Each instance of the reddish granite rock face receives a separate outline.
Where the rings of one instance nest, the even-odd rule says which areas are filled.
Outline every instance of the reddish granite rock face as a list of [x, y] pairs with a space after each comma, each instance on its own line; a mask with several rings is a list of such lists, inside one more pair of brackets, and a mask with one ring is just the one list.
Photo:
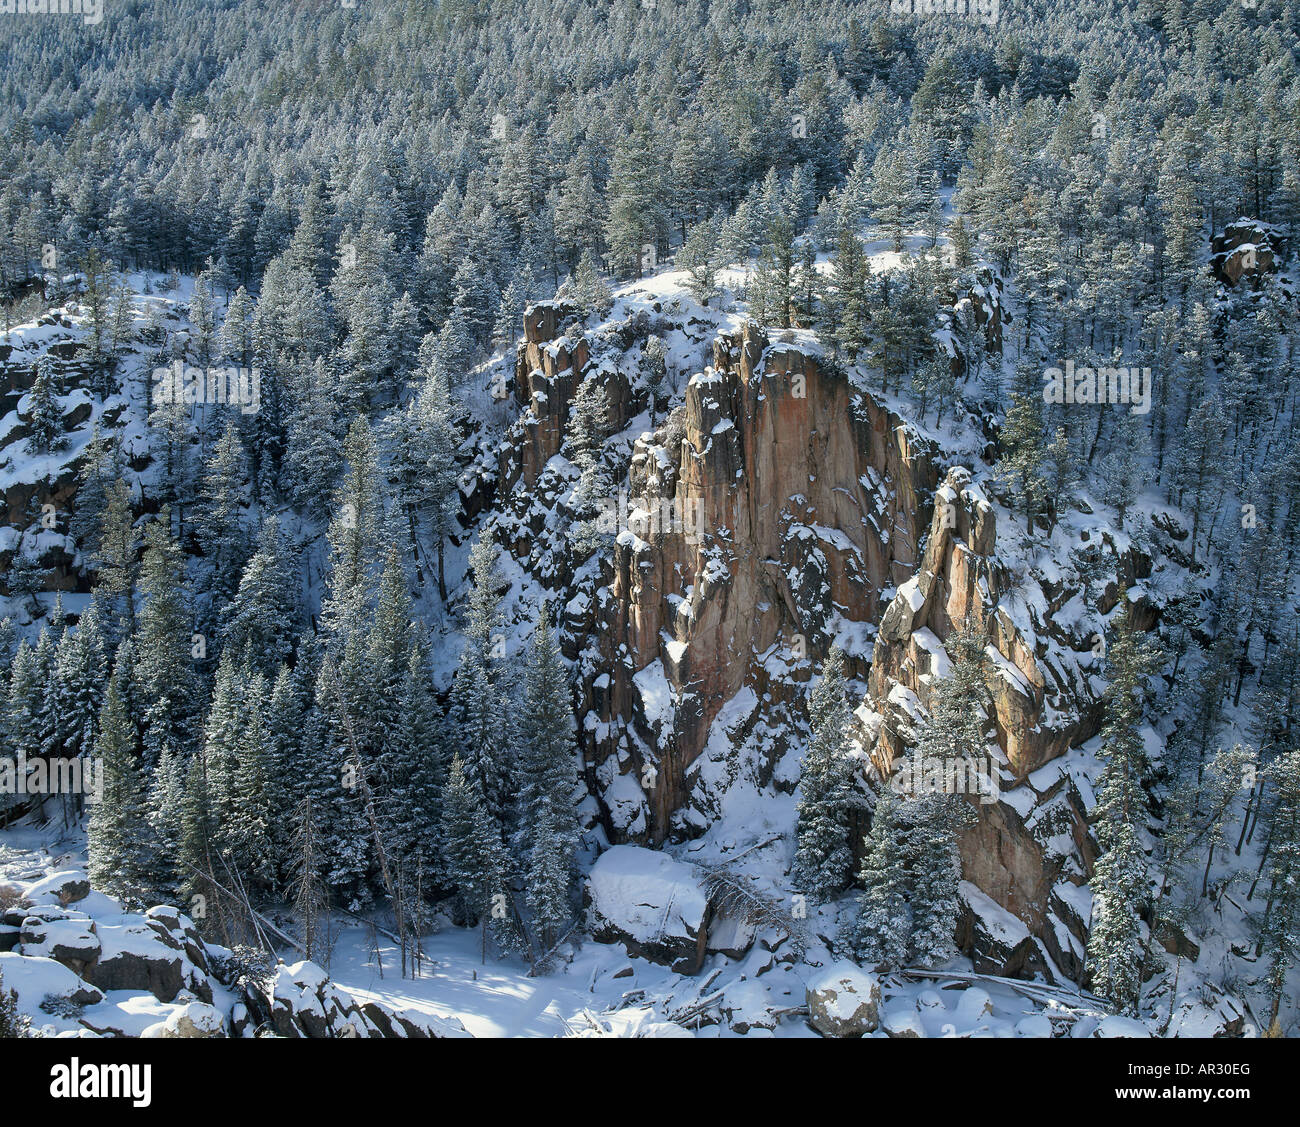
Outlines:
[[1268, 272], [1275, 272], [1278, 268], [1276, 243], [1278, 238], [1275, 228], [1257, 220], [1242, 218], [1230, 224], [1212, 240], [1212, 268], [1220, 279], [1234, 286], [1244, 277], [1257, 278]]
[[[996, 512], [963, 467], [941, 470], [938, 451], [900, 417], [851, 384], [799, 337], [774, 341], [750, 326], [714, 340], [711, 364], [689, 381], [681, 405], [633, 444], [627, 484], [633, 515], [599, 572], [564, 608], [570, 657], [581, 657], [576, 703], [587, 775], [611, 840], [654, 844], [704, 828], [697, 789], [706, 752], [719, 740], [737, 747], [759, 726], [768, 724], [770, 739], [755, 777], [788, 790], [794, 779], [772, 774], [797, 735], [805, 707], [803, 686], [836, 636], [857, 638], [848, 655], [852, 674], [869, 685], [858, 714], [861, 746], [886, 771], [911, 739], [909, 705], [927, 707], [936, 656], [948, 635], [968, 620], [987, 634], [985, 674], [1001, 758], [1001, 800], [975, 807], [979, 818], [963, 837], [963, 875], [983, 899], [1019, 920], [1020, 938], [1002, 953], [976, 911], [967, 934], [987, 939], [986, 959], [1012, 968], [1052, 966], [1070, 976], [1080, 967], [1087, 925], [1070, 889], [1085, 882], [1094, 856], [1082, 799], [1062, 772], [1035, 773], [1098, 730], [1102, 711], [1088, 674], [1090, 641], [1053, 617], [1070, 595], [1010, 569], [999, 559]], [[547, 460], [561, 449], [569, 402], [580, 378], [601, 378], [611, 396], [611, 425], [622, 428], [640, 408], [619, 365], [593, 360], [585, 338], [540, 339], [563, 326], [563, 314], [532, 310], [516, 370], [517, 394], [527, 409], [503, 451], [502, 480], [544, 480]], [[1119, 574], [1130, 583], [1144, 574], [1145, 558], [1116, 554]], [[673, 518], [647, 527], [635, 520], [638, 508]]]
[[[880, 617], [879, 592], [905, 580], [916, 566], [918, 534], [938, 473], [933, 452], [906, 424], [792, 341], [773, 343], [752, 327], [714, 341], [712, 365], [689, 381], [683, 406], [633, 448], [629, 486], [632, 507], [670, 514], [670, 520], [622, 534], [594, 592], [569, 607], [565, 625], [573, 636], [595, 638], [599, 659], [580, 687], [580, 713], [588, 717], [581, 739], [603, 799], [616, 814], [615, 792], [643, 812], [610, 821], [615, 838], [659, 842], [687, 800], [689, 770], [703, 750], [720, 709], [745, 687], [759, 700], [795, 703], [788, 678], [771, 676], [771, 660], [783, 665], [797, 649], [815, 658], [825, 653], [838, 626], [857, 623], [865, 630]], [[531, 311], [516, 370], [517, 393], [527, 409], [503, 453], [502, 482], [533, 482], [561, 446], [568, 406], [587, 359], [580, 342], [541, 339], [565, 320], [549, 308]], [[626, 379], [617, 371], [602, 370], [614, 424], [625, 424], [634, 408]], [[859, 677], [866, 673], [863, 648], [856, 664]]]

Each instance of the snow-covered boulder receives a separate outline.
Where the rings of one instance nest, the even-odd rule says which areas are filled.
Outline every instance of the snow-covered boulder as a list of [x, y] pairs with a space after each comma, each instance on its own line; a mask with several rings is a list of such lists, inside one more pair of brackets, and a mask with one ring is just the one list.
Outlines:
[[888, 1037], [896, 1039], [924, 1039], [927, 1035], [917, 1007], [913, 1001], [902, 1001], [885, 1009], [880, 1016], [879, 1025]]
[[1118, 1015], [1109, 1015], [1102, 1019], [1090, 1035], [1093, 1038], [1151, 1038], [1152, 1034], [1149, 1028], [1140, 1021]]
[[95, 930], [95, 923], [88, 918], [71, 918], [49, 921], [33, 916], [25, 920], [20, 931], [20, 950], [23, 955], [49, 957], [65, 965], [79, 975], [83, 974], [86, 967], [99, 957], [101, 945]]
[[33, 904], [53, 904], [65, 906], [84, 900], [90, 892], [90, 882], [88, 876], [81, 870], [70, 869], [54, 873], [28, 887], [24, 894], [26, 900]]
[[706, 951], [709, 907], [707, 898], [694, 867], [655, 850], [629, 845], [613, 846], [597, 860], [589, 876], [587, 889], [591, 904], [593, 933], [600, 942], [623, 942], [630, 952], [684, 974], [695, 974], [701, 967]]
[[145, 911], [145, 917], [153, 922], [153, 926], [163, 928], [170, 936], [185, 952], [190, 961], [205, 973], [210, 973], [212, 969], [208, 956], [208, 951], [193, 921], [178, 909], [168, 905], [156, 905]]
[[9, 952], [0, 954], [0, 973], [5, 989], [17, 992], [19, 1011], [33, 1017], [33, 1026], [40, 1025], [40, 1014], [67, 1016], [83, 1007], [99, 1003], [104, 997], [100, 990], [79, 978], [73, 971], [51, 958], [40, 956], [28, 956]]
[[140, 1035], [145, 1038], [182, 1039], [223, 1037], [227, 1036], [226, 1022], [221, 1012], [211, 1005], [196, 1001], [176, 1009], [163, 1021], [147, 1027]]
[[280, 964], [264, 988], [252, 983], [246, 984], [243, 1002], [233, 1008], [231, 1025], [235, 1036], [250, 1036], [266, 1030], [284, 1038], [385, 1038], [424, 1039], [466, 1037], [470, 1036], [458, 1020], [417, 1013], [408, 1009], [397, 1010], [372, 1000], [362, 1002], [332, 983], [324, 970], [314, 963], [306, 960], [290, 965]]
[[1014, 1028], [1017, 1036], [1028, 1038], [1051, 1038], [1055, 1033], [1050, 1019], [1044, 1014], [1035, 1014], [1026, 1017], [1017, 1022]]
[[172, 936], [163, 923], [135, 915], [125, 915], [96, 923], [96, 930], [101, 946], [100, 958], [85, 970], [86, 979], [102, 990], [147, 990], [161, 1001], [171, 1002], [182, 988], [188, 988], [205, 1001], [212, 1001], [211, 987], [206, 974], [190, 960], [181, 942]]
[[753, 924], [737, 916], [717, 916], [709, 922], [707, 947], [708, 953], [720, 953], [731, 959], [741, 959], [751, 948], [755, 940], [756, 930]]
[[761, 983], [752, 978], [729, 986], [718, 1006], [732, 1031], [743, 1035], [755, 1030], [775, 1030], [779, 1020], [773, 1012], [773, 1007], [767, 991]]
[[329, 1029], [325, 1004], [319, 993], [328, 982], [328, 977], [322, 968], [308, 960], [288, 966], [280, 964], [268, 990], [272, 1019], [276, 1032], [282, 1037], [327, 1037]]
[[878, 978], [849, 962], [841, 962], [833, 965], [806, 987], [810, 1023], [817, 1032], [830, 1037], [856, 1037], [877, 1030], [882, 992]]

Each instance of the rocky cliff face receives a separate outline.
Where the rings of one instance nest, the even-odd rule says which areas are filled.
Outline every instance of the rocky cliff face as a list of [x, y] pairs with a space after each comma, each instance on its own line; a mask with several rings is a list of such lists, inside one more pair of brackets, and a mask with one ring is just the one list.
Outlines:
[[[789, 792], [797, 779], [806, 683], [835, 640], [868, 690], [858, 712], [862, 748], [882, 772], [906, 749], [917, 709], [926, 709], [947, 636], [967, 620], [987, 635], [985, 675], [993, 705], [1003, 796], [983, 806], [963, 842], [963, 871], [974, 906], [964, 927], [967, 948], [990, 970], [1079, 972], [1086, 933], [1086, 881], [1094, 857], [1082, 796], [1060, 757], [1099, 730], [1099, 662], [1072, 589], [1002, 559], [995, 510], [964, 467], [943, 468], [942, 453], [896, 413], [846, 379], [808, 336], [790, 333], [775, 341], [751, 326], [715, 336], [709, 362], [685, 386], [684, 401], [654, 430], [632, 440], [626, 461], [627, 518], [608, 557], [574, 578], [565, 620], [568, 654], [579, 659], [577, 700], [587, 775], [611, 840], [656, 843], [701, 832], [717, 812], [715, 791], [739, 770], [733, 750], [741, 746], [756, 784]], [[559, 333], [568, 311], [550, 304], [532, 309], [516, 369], [516, 390], [526, 410], [502, 449], [499, 469], [517, 558], [529, 569], [554, 581], [561, 545], [549, 541], [544, 514], [564, 492], [551, 459], [561, 451], [568, 406], [581, 379], [600, 379], [608, 391], [613, 429], [625, 427], [649, 399], [619, 355], [660, 325], [630, 322], [600, 341]], [[1103, 542], [1123, 582], [1140, 579], [1148, 560]], [[1112, 583], [1101, 599], [1113, 605], [1118, 587]]]
[[[1099, 638], [1080, 611], [1086, 599], [1076, 586], [1002, 558], [995, 510], [965, 467], [951, 467], [936, 494], [925, 550], [915, 575], [900, 587], [881, 616], [872, 657], [868, 697], [860, 711], [874, 763], [885, 773], [907, 747], [916, 707], [928, 710], [945, 639], [967, 622], [985, 637], [984, 669], [998, 751], [1000, 800], [974, 804], [979, 817], [961, 841], [963, 875], [978, 891], [965, 935], [979, 965], [1005, 973], [1056, 968], [1074, 979], [1081, 975], [1089, 902], [1083, 886], [1091, 872], [1096, 849], [1088, 830], [1085, 801], [1063, 756], [1098, 733], [1102, 721]], [[1118, 547], [1103, 529], [1089, 537], [1116, 577], [1098, 594], [1099, 609], [1105, 614], [1116, 604], [1121, 586], [1135, 590], [1150, 573], [1151, 559], [1131, 546]], [[996, 937], [978, 918], [982, 896], [1010, 914], [1013, 921], [999, 921], [1004, 934]], [[1135, 623], [1144, 630], [1154, 624], [1155, 610], [1142, 596], [1132, 596]]]
[[[879, 593], [904, 579], [916, 563], [918, 522], [934, 484], [933, 452], [918, 446], [903, 421], [854, 389], [814, 354], [791, 343], [771, 343], [756, 329], [716, 340], [711, 366], [690, 379], [683, 406], [654, 436], [638, 439], [631, 460], [628, 491], [642, 512], [676, 514], [675, 520], [620, 535], [605, 581], [587, 606], [583, 628], [596, 635], [599, 657], [582, 702], [591, 718], [587, 751], [599, 779], [623, 797], [632, 790], [618, 779], [631, 775], [643, 785], [644, 805], [623, 828], [632, 836], [658, 842], [674, 828], [690, 830], [691, 774], [723, 709], [736, 702], [727, 724], [733, 731], [801, 708], [802, 684], [837, 636], [849, 636], [849, 654], [865, 659], [865, 640], [879, 612]], [[771, 768], [786, 748], [771, 747]]]

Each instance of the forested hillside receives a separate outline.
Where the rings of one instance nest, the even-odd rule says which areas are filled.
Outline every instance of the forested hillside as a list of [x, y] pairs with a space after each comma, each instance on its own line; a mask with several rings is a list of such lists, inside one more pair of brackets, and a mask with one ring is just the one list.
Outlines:
[[[0, 969], [34, 1028], [141, 1032], [113, 1007], [106, 920], [154, 907], [205, 980], [213, 1030], [277, 1032], [274, 959], [295, 948], [350, 988], [380, 965], [429, 984], [426, 1013], [483, 1032], [525, 1032], [429, 974], [430, 958], [602, 985], [611, 1028], [940, 1035], [924, 975], [984, 976], [996, 1002], [952, 1020], [1024, 1035], [1295, 1035], [1300, 921], [1300, 605], [1297, 601], [1300, 179], [1300, 6], [1290, 0], [1118, 0], [973, 6], [681, 0], [300, 3], [106, 1], [102, 14], [1, 13], [0, 418]], [[84, 997], [44, 1009], [35, 958], [72, 968]], [[845, 1023], [819, 974], [876, 1001]], [[922, 765], [970, 767], [969, 786], [921, 785]], [[88, 890], [69, 900], [40, 882], [85, 865]], [[340, 1006], [337, 1026], [391, 1030], [393, 1017]], [[77, 788], [51, 782], [75, 761]]]

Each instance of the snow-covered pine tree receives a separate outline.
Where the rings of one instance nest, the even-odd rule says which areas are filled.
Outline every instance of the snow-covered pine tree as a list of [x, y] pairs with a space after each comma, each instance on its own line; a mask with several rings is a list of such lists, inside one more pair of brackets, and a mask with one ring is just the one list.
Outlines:
[[220, 852], [230, 844], [230, 830], [234, 819], [237, 800], [235, 776], [239, 763], [243, 733], [247, 718], [246, 684], [241, 675], [241, 667], [234, 654], [229, 651], [223, 654], [213, 680], [213, 690], [203, 729], [205, 792], [214, 822], [213, 838]]
[[135, 633], [135, 612], [133, 595], [138, 539], [134, 524], [131, 490], [123, 479], [118, 478], [108, 486], [108, 498], [98, 541], [91, 557], [96, 571], [95, 593], [105, 610], [104, 623], [107, 648], [114, 651], [123, 638]]
[[900, 818], [899, 801], [889, 781], [885, 780], [875, 806], [870, 830], [864, 841], [864, 855], [859, 876], [863, 889], [858, 898], [857, 914], [849, 931], [848, 940], [857, 959], [882, 969], [895, 969], [904, 965], [910, 955], [912, 927], [908, 898], [910, 879], [908, 871], [908, 833]]
[[328, 531], [330, 549], [330, 575], [327, 593], [322, 600], [321, 617], [334, 644], [341, 645], [349, 633], [360, 628], [366, 619], [366, 604], [372, 588], [371, 573], [377, 554], [376, 532], [381, 516], [376, 477], [377, 454], [371, 429], [364, 416], [358, 416], [349, 429], [344, 449], [347, 466], [342, 484], [335, 495], [333, 516]]
[[[60, 706], [57, 672], [57, 650], [53, 626], [42, 626], [33, 654], [34, 664], [39, 676], [41, 687], [39, 698], [33, 702], [33, 742], [27, 750], [29, 755], [49, 755], [54, 751], [57, 738]], [[56, 599], [56, 610], [62, 615], [61, 596]]]
[[44, 708], [50, 694], [50, 672], [43, 662], [40, 649], [31, 647], [26, 639], [21, 639], [11, 664], [5, 698], [4, 733], [7, 755], [12, 758], [20, 752], [30, 756], [38, 753], [43, 744]]
[[526, 303], [525, 291], [518, 278], [513, 278], [502, 294], [497, 309], [492, 332], [493, 340], [503, 346], [509, 353], [520, 334], [523, 314]]
[[796, 251], [793, 226], [786, 217], [778, 215], [769, 222], [764, 242], [755, 269], [751, 307], [754, 318], [760, 325], [786, 329], [791, 326], [794, 307], [795, 271]]
[[694, 299], [706, 307], [719, 292], [717, 277], [724, 263], [720, 245], [721, 222], [715, 215], [692, 226], [678, 255], [677, 263], [688, 271], [687, 285]]
[[329, 515], [334, 486], [343, 454], [343, 446], [340, 440], [339, 405], [337, 379], [318, 357], [302, 376], [303, 390], [288, 426], [287, 447], [281, 470], [281, 487], [297, 506], [314, 519], [322, 519]]
[[194, 668], [192, 622], [184, 557], [170, 530], [170, 509], [165, 505], [157, 518], [146, 527], [138, 588], [143, 598], [136, 639], [134, 675], [141, 712], [145, 767], [153, 769], [164, 745], [170, 745], [175, 753], [186, 754], [192, 745], [199, 709], [199, 680]]
[[508, 807], [508, 790], [513, 771], [512, 704], [508, 697], [502, 669], [503, 622], [498, 591], [498, 550], [489, 530], [478, 538], [470, 552], [470, 570], [473, 582], [466, 609], [464, 628], [467, 640], [451, 690], [448, 715], [452, 742], [461, 748], [464, 774], [482, 796], [485, 813], [495, 821], [501, 837], [511, 816]]
[[68, 523], [68, 532], [87, 554], [92, 554], [98, 549], [101, 526], [108, 502], [108, 493], [111, 483], [120, 476], [120, 446], [114, 438], [104, 438], [98, 423], [92, 425], [91, 438], [83, 454], [77, 473], [77, 503]]
[[323, 856], [327, 859], [326, 884], [351, 911], [360, 911], [371, 903], [373, 892], [370, 882], [373, 839], [363, 799], [374, 767], [372, 746], [366, 742], [372, 717], [369, 708], [369, 679], [366, 669], [365, 636], [359, 628], [348, 634], [337, 659], [330, 655], [321, 663], [316, 692], [316, 707], [321, 723], [316, 785], [323, 793], [318, 815]]
[[22, 600], [21, 604], [29, 616], [34, 619], [42, 615], [44, 609], [38, 597], [45, 588], [47, 572], [36, 555], [26, 549], [28, 534], [24, 533], [19, 540], [5, 576], [5, 583], [11, 595], [16, 599]]
[[666, 193], [664, 189], [664, 175], [667, 163], [660, 152], [654, 130], [644, 120], [621, 132], [612, 158], [606, 195], [608, 210], [604, 233], [609, 248], [612, 271], [620, 277], [639, 277], [654, 265], [643, 252], [646, 246], [656, 246], [667, 230]]
[[245, 567], [233, 600], [221, 610], [219, 631], [222, 647], [267, 676], [272, 676], [292, 652], [294, 631], [298, 613], [289, 562], [281, 542], [278, 518], [273, 513], [263, 519], [258, 546]]
[[1191, 555], [1195, 558], [1202, 530], [1212, 525], [1221, 500], [1221, 484], [1223, 472], [1222, 456], [1228, 428], [1221, 404], [1216, 397], [1206, 397], [1195, 409], [1189, 417], [1175, 456], [1172, 479], [1174, 493], [1178, 503], [1189, 508], [1193, 518], [1190, 543]]
[[1104, 694], [1105, 717], [1098, 756], [1103, 766], [1096, 784], [1097, 802], [1093, 819], [1100, 849], [1092, 881], [1094, 910], [1087, 950], [1087, 966], [1094, 991], [1125, 1013], [1135, 1012], [1139, 991], [1143, 952], [1139, 911], [1149, 899], [1147, 864], [1142, 840], [1148, 813], [1143, 783], [1150, 769], [1141, 732], [1144, 681], [1159, 668], [1159, 650], [1134, 629], [1127, 590], [1121, 588], [1118, 611], [1112, 623], [1112, 637], [1107, 654], [1108, 686]]
[[514, 945], [514, 933], [510, 918], [507, 883], [508, 859], [493, 817], [484, 804], [479, 787], [467, 777], [460, 755], [456, 753], [452, 760], [443, 797], [441, 836], [446, 853], [446, 877], [456, 889], [461, 918], [468, 927], [477, 923], [482, 929], [484, 958], [489, 928], [500, 946], [507, 949]]
[[910, 163], [910, 156], [900, 134], [894, 145], [881, 146], [873, 168], [871, 180], [871, 202], [878, 221], [890, 235], [895, 253], [902, 250], [905, 225], [916, 209], [916, 187], [914, 167]]
[[148, 786], [148, 822], [158, 862], [160, 876], [159, 889], [166, 894], [179, 893], [185, 881], [186, 875], [181, 862], [187, 763], [172, 752], [171, 747], [165, 745]]
[[[1120, 416], [1113, 437], [1113, 448], [1102, 467], [1106, 499], [1116, 508], [1121, 529], [1128, 510], [1132, 506], [1145, 482], [1149, 447], [1146, 428], [1137, 417], [1126, 412]], [[1044, 450], [1044, 462], [1048, 461]]]
[[217, 340], [217, 351], [225, 362], [238, 367], [251, 368], [253, 352], [253, 321], [255, 303], [242, 284], [230, 300]]
[[1267, 770], [1275, 791], [1271, 805], [1265, 869], [1268, 882], [1268, 894], [1264, 911], [1257, 924], [1258, 940], [1257, 955], [1264, 960], [1264, 983], [1270, 1006], [1270, 1026], [1277, 1021], [1281, 1003], [1286, 994], [1287, 973], [1300, 959], [1300, 751], [1293, 750], [1278, 756]]
[[604, 385], [596, 376], [588, 376], [577, 388], [566, 431], [566, 447], [569, 458], [580, 474], [572, 499], [573, 521], [569, 535], [570, 543], [578, 559], [585, 559], [605, 546], [611, 539], [613, 530], [605, 527], [605, 516], [612, 498], [613, 484], [602, 458], [604, 440], [608, 432], [609, 401]]
[[518, 798], [518, 815], [514, 837], [517, 863], [523, 871], [534, 926], [544, 951], [554, 943], [556, 930], [569, 916], [578, 829], [575, 802], [577, 787], [577, 754], [567, 672], [550, 622], [548, 605], [543, 601], [524, 673], [524, 714], [528, 720], [522, 736], [514, 790]]
[[37, 362], [35, 378], [27, 397], [26, 411], [29, 443], [33, 451], [40, 454], [46, 454], [65, 448], [68, 437], [64, 434], [62, 410], [56, 397], [55, 379], [52, 359], [48, 353], [42, 355]]
[[652, 335], [647, 340], [641, 351], [646, 372], [646, 380], [650, 393], [650, 406], [651, 426], [653, 430], [655, 416], [661, 402], [667, 402], [672, 390], [669, 382], [665, 350], [662, 340], [657, 336]]
[[231, 855], [231, 863], [241, 880], [255, 890], [270, 891], [275, 887], [277, 857], [275, 852], [276, 820], [283, 812], [283, 803], [275, 792], [279, 781], [267, 724], [268, 686], [261, 673], [244, 664], [238, 672], [245, 685], [242, 703], [245, 721], [240, 733], [232, 781], [233, 804], [225, 835]]
[[460, 441], [448, 388], [445, 380], [429, 369], [418, 397], [419, 423], [423, 438], [422, 451], [425, 458], [417, 504], [422, 510], [436, 545], [439, 595], [445, 605], [447, 597], [445, 563], [446, 540], [457, 528], [461, 504], [459, 491], [457, 453]]
[[1010, 406], [1000, 435], [1004, 452], [996, 467], [996, 477], [1010, 493], [1012, 504], [1026, 516], [1027, 526], [1032, 535], [1034, 519], [1039, 512], [1046, 492], [1043, 470], [1045, 451], [1042, 381], [1038, 369], [1031, 360], [1024, 359], [1016, 366]]
[[411, 646], [398, 702], [398, 724], [390, 750], [390, 798], [384, 803], [385, 835], [392, 841], [398, 864], [403, 870], [408, 884], [420, 877], [427, 886], [442, 876], [443, 862], [440, 835], [441, 792], [446, 773], [442, 720], [430, 676], [426, 646], [417, 639]]
[[571, 300], [583, 322], [594, 316], [602, 319], [610, 310], [613, 304], [613, 297], [609, 287], [605, 281], [590, 250], [584, 249], [569, 284], [561, 289], [560, 296]]
[[181, 836], [177, 852], [182, 877], [181, 894], [187, 900], [189, 913], [206, 933], [218, 927], [223, 939], [229, 939], [223, 895], [217, 887], [221, 882], [220, 845], [219, 840], [220, 824], [209, 790], [208, 764], [205, 744], [201, 742], [189, 759], [181, 808]]
[[304, 743], [304, 719], [302, 696], [291, 669], [281, 663], [272, 685], [266, 711], [266, 752], [269, 804], [272, 811], [271, 842], [275, 863], [274, 875], [276, 888], [285, 889], [290, 882], [291, 832], [294, 808], [303, 792], [310, 789], [310, 780], [304, 778], [300, 756]]
[[[908, 851], [911, 857], [912, 892], [911, 897], [912, 945], [915, 958], [924, 965], [944, 962], [955, 954], [954, 937], [959, 912], [958, 887], [960, 876], [958, 834], [973, 818], [967, 800], [953, 789], [928, 790], [925, 777], [912, 783], [920, 790], [906, 806]], [[983, 675], [984, 638], [969, 622], [949, 637], [946, 643], [952, 662], [948, 675], [933, 681], [929, 718], [921, 724], [914, 750], [927, 777], [932, 769], [945, 780], [961, 778], [968, 781], [996, 768], [987, 755], [989, 698]]]
[[412, 609], [406, 573], [398, 549], [390, 544], [384, 559], [374, 613], [368, 628], [366, 666], [371, 683], [369, 711], [374, 718], [374, 732], [370, 733], [377, 751], [390, 748], [398, 722], [397, 709], [407, 668], [412, 638]]
[[836, 351], [843, 351], [850, 361], [854, 360], [868, 343], [870, 317], [868, 292], [871, 270], [861, 242], [855, 230], [847, 225], [840, 229], [823, 302], [827, 320], [825, 328]]
[[233, 597], [239, 585], [241, 574], [249, 555], [249, 538], [241, 515], [246, 473], [244, 449], [235, 420], [231, 418], [206, 464], [201, 489], [203, 504], [196, 521], [207, 570], [208, 587], [217, 610], [224, 607]]
[[[97, 734], [96, 726], [109, 670], [104, 637], [100, 625], [100, 609], [97, 600], [93, 598], [75, 627], [65, 627], [55, 653], [53, 702], [55, 710], [52, 738], [46, 748], [46, 755], [72, 758], [88, 756], [92, 753]], [[80, 812], [80, 797], [75, 795], [73, 813]]]
[[142, 745], [135, 719], [132, 687], [134, 660], [129, 640], [119, 646], [100, 714], [95, 752], [104, 780], [102, 797], [93, 805], [87, 833], [89, 860], [88, 870], [95, 887], [133, 903], [148, 901], [154, 889], [159, 865], [151, 850], [148, 832], [146, 778], [142, 764]]
[[852, 874], [852, 850], [849, 838], [849, 811], [859, 803], [856, 794], [856, 773], [850, 753], [852, 714], [846, 699], [846, 677], [843, 653], [833, 645], [824, 664], [822, 674], [810, 697], [809, 712], [810, 736], [799, 783], [797, 846], [792, 876], [796, 886], [818, 900], [829, 900], [847, 886]]

